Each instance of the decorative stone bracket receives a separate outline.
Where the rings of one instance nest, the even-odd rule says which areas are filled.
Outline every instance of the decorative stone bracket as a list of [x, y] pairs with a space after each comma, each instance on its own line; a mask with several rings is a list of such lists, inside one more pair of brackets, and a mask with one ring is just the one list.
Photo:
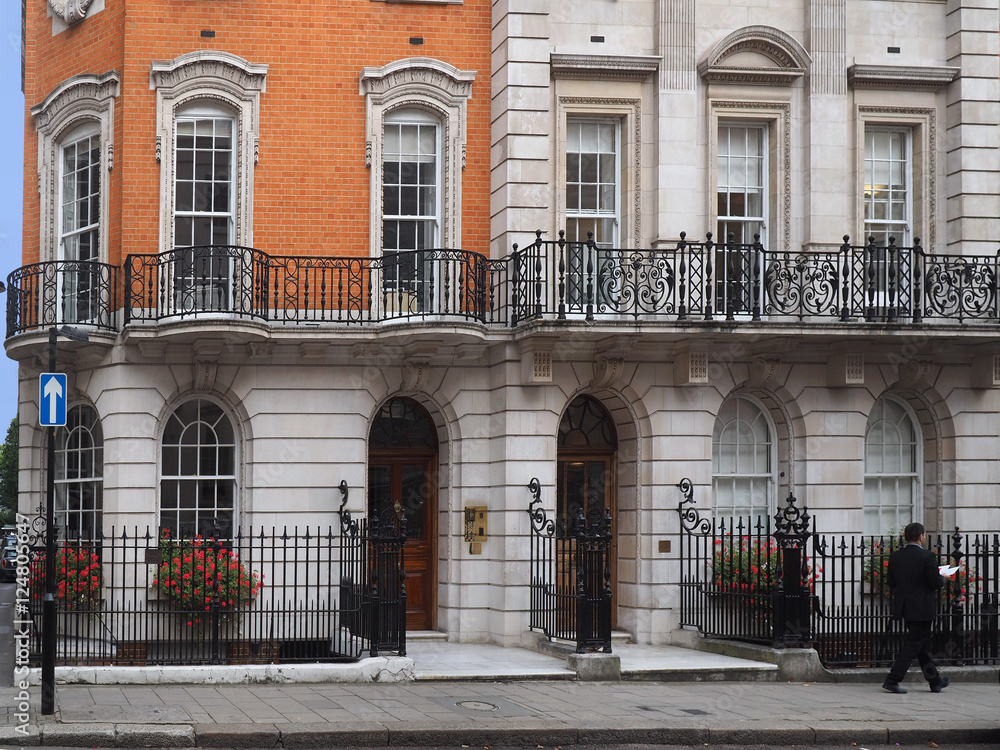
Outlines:
[[71, 25], [80, 21], [86, 16], [87, 11], [93, 0], [48, 0], [49, 5], [53, 12], [65, 21], [66, 25]]

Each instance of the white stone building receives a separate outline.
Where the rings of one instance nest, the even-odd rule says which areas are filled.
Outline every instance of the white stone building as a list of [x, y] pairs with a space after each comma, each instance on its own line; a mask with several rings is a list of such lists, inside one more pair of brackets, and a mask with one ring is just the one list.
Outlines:
[[[537, 477], [548, 514], [584, 499], [610, 508], [613, 521], [614, 626], [640, 643], [666, 643], [678, 623], [678, 481], [690, 477], [704, 514], [772, 513], [789, 493], [809, 508], [825, 531], [877, 533], [920, 519], [932, 530], [988, 530], [1000, 527], [1000, 316], [997, 283], [1000, 230], [1000, 11], [996, 0], [825, 0], [743, 5], [689, 0], [494, 1], [492, 71], [476, 71], [476, 84], [491, 80], [490, 244], [461, 249], [491, 259], [458, 267], [442, 260], [406, 270], [410, 288], [374, 284], [361, 320], [350, 326], [315, 314], [325, 302], [282, 318], [275, 282], [253, 316], [232, 299], [252, 286], [245, 255], [227, 256], [227, 301], [181, 302], [139, 278], [129, 303], [113, 304], [107, 327], [63, 311], [32, 328], [10, 314], [27, 290], [14, 277], [9, 285], [7, 354], [21, 362], [22, 509], [35, 509], [43, 495], [44, 431], [37, 427], [38, 374], [44, 367], [45, 325], [66, 322], [90, 330], [89, 344], [60, 341], [59, 357], [71, 374], [70, 412], [81, 439], [59, 438], [60, 455], [85, 471], [56, 474], [65, 526], [194, 528], [216, 515], [241, 528], [335, 524], [342, 480], [351, 488], [350, 510], [364, 515], [368, 501], [408, 506], [415, 539], [407, 558], [413, 629], [445, 631], [451, 640], [520, 645], [529, 641], [528, 482]], [[461, 113], [463, 71], [426, 65], [449, 82], [436, 95]], [[464, 510], [486, 508], [485, 539], [467, 542]], [[201, 465], [188, 465], [184, 428], [199, 424]], [[239, 62], [250, 109], [264, 70]], [[706, 246], [706, 232], [735, 238], [731, 247]], [[469, 192], [453, 172], [441, 189]], [[560, 254], [559, 230], [571, 244]]]

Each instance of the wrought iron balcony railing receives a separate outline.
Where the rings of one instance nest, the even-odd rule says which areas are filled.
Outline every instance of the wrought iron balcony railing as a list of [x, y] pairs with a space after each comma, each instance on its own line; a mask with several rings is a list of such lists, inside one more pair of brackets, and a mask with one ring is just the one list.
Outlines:
[[242, 317], [282, 325], [322, 323], [348, 325], [429, 320], [467, 321], [484, 325], [513, 326], [536, 319], [625, 320], [659, 322], [794, 321], [809, 322], [920, 323], [931, 320], [943, 323], [1000, 322], [1000, 256], [928, 255], [916, 240], [912, 247], [850, 244], [848, 236], [836, 251], [776, 252], [755, 243], [689, 241], [684, 234], [672, 247], [636, 250], [601, 247], [589, 241], [543, 240], [539, 231], [531, 244], [495, 261], [471, 251], [441, 249], [394, 253], [376, 257], [271, 256], [253, 248], [226, 246], [183, 247], [158, 255], [129, 255], [123, 269], [97, 262], [57, 261], [23, 266], [8, 277], [7, 336], [62, 323], [89, 324], [111, 331], [133, 322], [153, 322], [190, 317]]
[[533, 244], [511, 254], [510, 287], [512, 321], [554, 313], [559, 317], [581, 315], [589, 319], [617, 317], [715, 321], [759, 320], [769, 318], [861, 320], [865, 322], [920, 322], [927, 318], [964, 322], [972, 319], [996, 321], [999, 314], [997, 288], [999, 256], [927, 255], [916, 239], [914, 247], [897, 247], [890, 237], [889, 246], [851, 245], [847, 235], [838, 251], [778, 252], [765, 249], [762, 244], [714, 243], [710, 233], [704, 242], [690, 242], [682, 232], [680, 241], [670, 248], [647, 250], [608, 249], [593, 242], [544, 241], [538, 236]]
[[30, 264], [13, 271], [7, 278], [7, 337], [22, 332], [66, 323], [90, 325], [100, 329], [115, 330], [118, 326], [114, 312], [121, 303], [115, 299], [119, 292], [119, 267], [92, 261], [59, 261]]
[[125, 321], [153, 321], [206, 313], [222, 313], [280, 323], [328, 322], [350, 324], [442, 316], [486, 322], [486, 259], [479, 254], [458, 250], [434, 250], [386, 254], [379, 258], [270, 256], [251, 248], [224, 246], [178, 248], [162, 255], [129, 255], [126, 266]]

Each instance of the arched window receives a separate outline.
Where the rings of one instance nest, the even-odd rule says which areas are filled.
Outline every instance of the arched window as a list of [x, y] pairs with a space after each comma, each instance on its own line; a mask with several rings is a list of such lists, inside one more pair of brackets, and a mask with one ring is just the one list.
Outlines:
[[160, 497], [160, 528], [171, 532], [171, 536], [184, 538], [196, 535], [211, 536], [217, 523], [221, 536], [230, 536], [236, 521], [236, 445], [233, 424], [221, 407], [211, 401], [199, 398], [182, 403], [168, 418], [162, 439]]
[[420, 110], [396, 110], [386, 116], [384, 128], [383, 162], [382, 229], [385, 277], [384, 285], [389, 301], [403, 302], [393, 308], [401, 312], [415, 312], [426, 309], [430, 305], [432, 290], [429, 285], [434, 273], [425, 256], [414, 251], [430, 250], [440, 246], [441, 203], [441, 151], [440, 126], [436, 118]]
[[751, 400], [741, 397], [726, 400], [718, 414], [713, 431], [713, 484], [714, 512], [717, 518], [748, 515], [758, 518], [768, 517], [774, 506], [773, 498], [775, 483], [771, 427], [763, 410]]
[[876, 402], [869, 417], [865, 434], [864, 526], [866, 534], [886, 534], [900, 529], [917, 518], [917, 500], [921, 483], [918, 433], [912, 415], [901, 402], [889, 397], [883, 397]]
[[88, 405], [79, 405], [71, 408], [67, 414], [66, 426], [58, 428], [56, 435], [55, 471], [54, 479], [55, 491], [54, 513], [63, 539], [99, 539], [102, 532], [103, 482], [103, 435], [101, 425], [93, 408]]
[[557, 471], [558, 475], [557, 496], [557, 515], [569, 529], [580, 512], [586, 515], [593, 511], [606, 509], [615, 516], [614, 476], [616, 469], [615, 455], [617, 440], [612, 420], [600, 402], [591, 396], [579, 395], [569, 404], [559, 425]]
[[[39, 256], [42, 261], [108, 261], [107, 229], [109, 206], [108, 181], [101, 178], [113, 167], [113, 157], [108, 145], [114, 142], [114, 104], [119, 91], [119, 75], [113, 71], [101, 75], [83, 74], [72, 77], [55, 88], [41, 104], [31, 108], [38, 133], [39, 215], [41, 222], [39, 238]], [[66, 315], [71, 316], [79, 311], [67, 304]], [[87, 321], [86, 315], [78, 315], [76, 321]]]
[[[254, 171], [258, 156], [259, 110], [268, 68], [224, 51], [200, 50], [183, 54], [171, 61], [152, 61], [149, 80], [156, 92], [157, 120], [157, 160], [161, 166], [161, 222], [160, 249], [165, 252], [177, 247], [226, 244], [253, 246], [252, 220]], [[235, 195], [242, 195], [247, 199], [237, 201]]]
[[182, 247], [231, 244], [234, 224], [235, 191], [234, 186], [234, 140], [235, 118], [231, 112], [214, 105], [193, 105], [185, 107], [177, 116], [175, 123], [175, 147], [176, 170], [174, 178], [174, 247]]
[[67, 321], [74, 322], [89, 322], [98, 316], [99, 279], [90, 263], [100, 261], [101, 179], [100, 124], [96, 121], [87, 121], [68, 134], [61, 142], [59, 204], [59, 259], [66, 262], [61, 275], [63, 287], [61, 298]]

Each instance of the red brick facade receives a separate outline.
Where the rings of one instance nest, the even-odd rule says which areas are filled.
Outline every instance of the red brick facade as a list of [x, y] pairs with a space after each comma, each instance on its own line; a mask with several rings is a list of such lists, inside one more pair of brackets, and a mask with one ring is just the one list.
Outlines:
[[[121, 84], [114, 115], [114, 167], [110, 172], [109, 263], [120, 264], [129, 253], [156, 253], [160, 206], [160, 167], [155, 158], [156, 93], [149, 87], [150, 63], [199, 50], [220, 50], [268, 67], [266, 90], [260, 99], [259, 158], [254, 177], [254, 246], [270, 255], [367, 254], [369, 245], [369, 169], [365, 165], [365, 101], [358, 92], [360, 70], [409, 57], [431, 57], [477, 73], [468, 105], [466, 165], [462, 177], [462, 248], [486, 252], [489, 236], [490, 4], [485, 0], [467, 0], [462, 4], [409, 4], [359, 0], [337, 3], [332, 12], [309, 2], [232, 0], [106, 0], [105, 8], [54, 35], [47, 0], [27, 0], [25, 109], [40, 104], [57, 85], [78, 74], [118, 71]], [[24, 263], [39, 261], [39, 197], [37, 191], [37, 139], [34, 118], [26, 111], [24, 230]]]

